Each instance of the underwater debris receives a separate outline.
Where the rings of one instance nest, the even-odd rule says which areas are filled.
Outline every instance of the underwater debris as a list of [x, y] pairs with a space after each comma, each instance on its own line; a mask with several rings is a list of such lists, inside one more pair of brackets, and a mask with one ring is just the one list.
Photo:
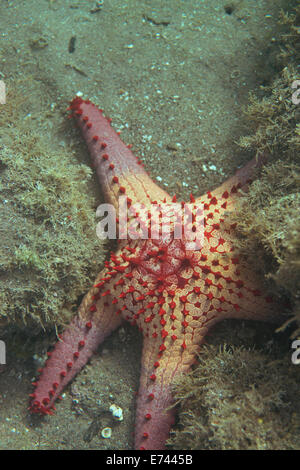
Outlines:
[[105, 427], [107, 428], [102, 429], [101, 434], [101, 436], [105, 439], [110, 439], [112, 435], [112, 429], [109, 427]]
[[112, 414], [115, 419], [119, 421], [122, 421], [123, 419], [123, 412], [122, 408], [114, 404], [110, 406], [109, 410]]

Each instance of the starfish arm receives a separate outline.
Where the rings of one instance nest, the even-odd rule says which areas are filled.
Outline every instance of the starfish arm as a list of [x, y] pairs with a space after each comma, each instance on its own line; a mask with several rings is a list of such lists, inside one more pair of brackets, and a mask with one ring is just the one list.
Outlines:
[[[213, 325], [226, 318], [236, 318], [267, 321], [278, 321], [278, 314], [280, 309], [259, 291], [255, 282], [259, 279], [243, 277], [248, 284], [235, 283], [232, 279], [229, 286], [224, 276], [224, 289], [220, 290], [220, 285], [216, 286], [209, 282], [211, 274], [205, 273], [205, 279], [196, 278], [193, 287], [189, 284], [173, 297], [173, 302], [164, 305], [165, 312], [159, 323], [149, 322], [147, 330], [140, 321], [141, 328], [144, 332], [144, 343], [141, 367], [140, 385], [137, 402], [135, 436], [135, 449], [163, 450], [176, 414], [172, 391], [174, 383], [179, 376], [188, 372], [194, 362], [207, 333]], [[202, 270], [195, 269], [196, 273]]]
[[[169, 386], [162, 387], [160, 383], [153, 385], [150, 389], [145, 385], [141, 383], [139, 394], [137, 401], [135, 429], [135, 450], [164, 450], [166, 441], [169, 437], [169, 432], [175, 421], [175, 408], [167, 409], [174, 404], [171, 387]], [[158, 399], [151, 403], [151, 399], [152, 395], [161, 397]]]
[[171, 428], [174, 423], [176, 413], [172, 391], [174, 383], [179, 376], [189, 371], [194, 362], [207, 333], [216, 323], [227, 318], [235, 318], [276, 322], [282, 312], [281, 306], [274, 303], [271, 298], [263, 296], [261, 291], [257, 289], [259, 278], [244, 276], [245, 284], [231, 282], [230, 288], [224, 281], [224, 290], [208, 282], [207, 272], [203, 283], [200, 278], [196, 279], [193, 289], [188, 285], [180, 291], [181, 296], [176, 294], [169, 306], [165, 305], [166, 310], [162, 321], [156, 323], [148, 322], [149, 328], [145, 329], [141, 321], [139, 326], [144, 332], [144, 341], [141, 370], [140, 386], [137, 401], [135, 436], [135, 449], [144, 449], [159, 450], [164, 449]]
[[191, 267], [184, 275], [189, 281], [181, 291], [181, 298], [186, 300], [185, 308], [189, 313], [186, 317], [187, 323], [192, 316], [199, 319], [204, 318], [216, 321], [231, 318], [236, 318], [277, 322], [284, 317], [285, 307], [282, 302], [276, 301], [275, 297], [267, 294], [267, 286], [262, 273], [247, 261], [245, 255], [241, 255], [235, 248], [232, 242], [235, 236], [235, 228], [225, 222], [215, 218], [212, 223], [208, 218], [202, 249], [193, 253], [190, 259]]
[[160, 450], [165, 449], [165, 443], [169, 436], [170, 429], [175, 421], [175, 413], [174, 400], [172, 394], [172, 386], [177, 377], [186, 372], [193, 361], [198, 346], [192, 345], [188, 351], [181, 348], [179, 341], [171, 345], [172, 340], [165, 342], [166, 346], [166, 350], [162, 353], [158, 352], [162, 341], [159, 337], [154, 342], [152, 337], [145, 337], [144, 342], [141, 366], [140, 386], [137, 401], [135, 435], [135, 449], [140, 450], [148, 449], [153, 450]]
[[[65, 331], [56, 345], [53, 351], [48, 353], [49, 357], [44, 368], [40, 370], [41, 374], [37, 382], [34, 383], [35, 391], [30, 395], [31, 399], [30, 410], [35, 413], [44, 414], [52, 414], [55, 408], [54, 403], [64, 388], [84, 366], [100, 344], [121, 324], [122, 318], [116, 315], [111, 305], [107, 305], [101, 297], [97, 299], [98, 288], [94, 287], [86, 294], [79, 309], [79, 314], [74, 318], [69, 326]], [[103, 277], [103, 272], [95, 282], [99, 282]]]
[[202, 204], [209, 209], [218, 210], [221, 215], [226, 211], [231, 211], [235, 209], [236, 201], [239, 196], [239, 190], [247, 191], [249, 186], [256, 171], [266, 163], [267, 158], [264, 154], [259, 156], [255, 157], [244, 166], [238, 170], [235, 174], [214, 190], [208, 192], [195, 200], [195, 204]]
[[143, 167], [131, 151], [129, 147], [123, 143], [119, 136], [112, 128], [110, 122], [94, 104], [77, 97], [71, 102], [70, 109], [80, 128], [89, 150], [93, 166], [95, 169], [101, 186], [107, 202], [112, 203], [118, 210], [118, 200], [119, 196], [126, 195], [130, 203], [148, 204], [153, 200], [162, 201], [171, 199], [169, 195], [152, 181]]
[[[231, 318], [269, 322], [273, 323], [277, 323], [285, 318], [287, 306], [281, 300], [276, 298], [274, 294], [272, 296], [267, 294], [268, 287], [263, 277], [262, 273], [256, 272], [254, 268], [252, 270], [247, 267], [243, 258], [233, 258], [239, 261], [231, 271], [226, 273], [223, 284], [224, 288], [219, 290], [214, 303], [223, 310], [220, 319]], [[216, 292], [213, 288], [210, 290]]]

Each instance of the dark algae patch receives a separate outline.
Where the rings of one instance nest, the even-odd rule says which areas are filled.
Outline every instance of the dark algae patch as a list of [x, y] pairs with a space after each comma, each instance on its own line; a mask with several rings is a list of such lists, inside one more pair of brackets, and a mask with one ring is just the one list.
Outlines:
[[[86, 186], [91, 179], [92, 170], [86, 165], [80, 164], [76, 159], [75, 154], [61, 146], [55, 152], [43, 123], [43, 110], [36, 114], [30, 112], [30, 97], [24, 83], [14, 84], [10, 81], [7, 85], [8, 92], [7, 101], [0, 116], [1, 138], [0, 144], [1, 198], [1, 213], [0, 228], [2, 241], [0, 253], [1, 302], [0, 324], [29, 324], [50, 325], [62, 323], [70, 310], [77, 305], [79, 295], [88, 287], [103, 259], [100, 242], [91, 227], [95, 226], [94, 201], [90, 199], [85, 190]], [[93, 257], [97, 259], [97, 263], [93, 262]]]

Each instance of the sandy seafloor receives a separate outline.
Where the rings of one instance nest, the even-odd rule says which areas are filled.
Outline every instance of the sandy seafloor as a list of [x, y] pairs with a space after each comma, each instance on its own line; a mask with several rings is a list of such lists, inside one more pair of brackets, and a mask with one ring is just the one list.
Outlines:
[[[85, 0], [0, 0], [0, 76], [2, 80], [29, 77], [32, 89], [32, 108], [45, 113], [53, 142], [64, 140], [64, 145], [70, 145], [69, 135], [63, 136], [57, 131], [64, 117], [57, 109], [68, 102], [79, 91], [102, 107], [112, 118], [117, 129], [122, 129], [122, 137], [142, 159], [153, 178], [166, 190], [184, 199], [191, 193], [198, 195], [219, 184], [249, 158], [235, 145], [238, 138], [247, 132], [247, 124], [241, 110], [248, 100], [248, 93], [273, 78], [272, 54], [276, 47], [278, 10], [288, 2], [277, 1], [173, 0], [166, 1], [148, 0], [105, 0], [100, 11], [91, 13], [97, 2]], [[133, 444], [135, 391], [138, 387], [141, 338], [133, 328], [125, 327], [108, 339], [91, 361], [67, 389], [55, 415], [41, 419], [28, 414], [28, 397], [31, 390], [30, 383], [35, 374], [37, 360], [23, 362], [21, 358], [8, 364], [0, 379], [0, 449], [131, 449]], [[117, 424], [107, 410], [112, 402], [123, 407], [124, 420]], [[103, 440], [100, 430], [107, 426], [112, 427], [112, 438]], [[89, 158], [85, 149], [78, 138], [78, 149], [84, 163]], [[225, 341], [221, 324], [215, 331], [215, 341]], [[232, 322], [232, 328], [236, 335], [246, 324]], [[70, 37], [76, 37], [74, 53], [69, 52]], [[40, 358], [44, 357], [47, 334], [40, 350]], [[254, 324], [249, 331], [259, 330], [260, 325]]]

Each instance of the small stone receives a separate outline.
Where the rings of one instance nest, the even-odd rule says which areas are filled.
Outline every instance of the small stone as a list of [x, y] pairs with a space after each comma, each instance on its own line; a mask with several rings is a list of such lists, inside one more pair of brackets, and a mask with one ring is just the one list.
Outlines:
[[122, 408], [114, 404], [110, 406], [109, 411], [112, 413], [113, 417], [119, 421], [122, 421], [123, 419], [123, 412]]
[[112, 433], [112, 429], [109, 427], [105, 427], [107, 428], [102, 429], [101, 434], [102, 437], [106, 439], [112, 438], [111, 437]]
[[43, 49], [47, 47], [48, 45], [48, 43], [46, 39], [42, 37], [38, 37], [33, 39], [32, 38], [29, 42], [29, 46], [30, 44], [31, 49], [36, 50]]

